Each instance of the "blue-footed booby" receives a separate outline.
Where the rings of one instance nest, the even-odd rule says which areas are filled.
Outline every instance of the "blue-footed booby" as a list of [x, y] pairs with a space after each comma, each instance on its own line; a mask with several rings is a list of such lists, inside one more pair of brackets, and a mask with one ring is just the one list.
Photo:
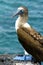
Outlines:
[[15, 28], [18, 36], [18, 38], [21, 44], [27, 52], [33, 56], [37, 61], [43, 61], [43, 36], [41, 35], [39, 34], [41, 33], [39, 33], [32, 28], [27, 22], [28, 18], [28, 9], [26, 7], [22, 6], [17, 9], [17, 14], [16, 12], [14, 16], [13, 14], [13, 17], [17, 15], [18, 15], [18, 17], [15, 24]]

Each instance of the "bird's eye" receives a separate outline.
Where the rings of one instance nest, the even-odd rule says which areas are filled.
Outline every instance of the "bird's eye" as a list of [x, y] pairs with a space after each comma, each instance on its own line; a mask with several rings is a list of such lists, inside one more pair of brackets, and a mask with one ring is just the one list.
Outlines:
[[25, 11], [21, 10], [19, 11], [23, 12]]
[[25, 12], [22, 10], [20, 10], [20, 13], [23, 14]]

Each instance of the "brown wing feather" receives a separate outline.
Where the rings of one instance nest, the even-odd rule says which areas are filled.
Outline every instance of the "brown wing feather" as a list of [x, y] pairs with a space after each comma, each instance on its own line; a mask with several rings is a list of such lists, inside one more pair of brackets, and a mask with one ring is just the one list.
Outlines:
[[[40, 44], [41, 43], [32, 37], [33, 35], [32, 33], [30, 36], [30, 30], [28, 29], [23, 28], [19, 28], [17, 31], [18, 37], [19, 40], [22, 45], [26, 51], [32, 55], [33, 55], [33, 57], [37, 59], [39, 61], [43, 61], [43, 46]], [[28, 33], [28, 34], [27, 35], [27, 33]], [[32, 36], [31, 37], [31, 35], [32, 35]]]
[[29, 34], [35, 39], [41, 43], [43, 46], [43, 36], [41, 36], [41, 34], [37, 32], [33, 29], [31, 28], [32, 29], [26, 28], [23, 27], [22, 29]]

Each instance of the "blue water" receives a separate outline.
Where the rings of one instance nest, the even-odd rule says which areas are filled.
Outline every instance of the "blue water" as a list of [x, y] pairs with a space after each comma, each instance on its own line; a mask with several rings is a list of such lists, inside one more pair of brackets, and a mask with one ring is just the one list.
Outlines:
[[24, 53], [24, 49], [23, 48], [19, 42], [17, 38], [16, 32], [15, 29], [15, 24], [16, 16], [15, 18], [11, 18], [11, 17], [14, 13], [15, 11], [16, 13], [16, 9], [20, 6], [26, 6], [28, 8], [29, 12], [29, 16], [28, 23], [35, 29], [43, 35], [43, 0], [24, 0], [26, 1], [22, 0], [17, 0], [19, 1], [15, 0], [0, 0], [0, 54], [19, 54], [17, 53], [22, 54]]

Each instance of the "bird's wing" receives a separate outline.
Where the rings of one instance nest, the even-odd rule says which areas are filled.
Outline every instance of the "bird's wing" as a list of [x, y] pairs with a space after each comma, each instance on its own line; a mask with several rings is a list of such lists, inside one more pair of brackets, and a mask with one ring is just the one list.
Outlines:
[[43, 46], [43, 36], [40, 36], [42, 35], [38, 32], [31, 28], [32, 29], [22, 27], [22, 28], [25, 32], [29, 34], [36, 40], [40, 42], [40, 44], [42, 44]]
[[[21, 44], [27, 52], [34, 56], [33, 57], [35, 57], [39, 61], [40, 60], [43, 61], [43, 45], [37, 40], [38, 34], [40, 37], [43, 37], [39, 35], [39, 33], [37, 33], [37, 32], [35, 33], [35, 31], [34, 30], [30, 31], [29, 29], [23, 27], [23, 28], [20, 28], [17, 31], [18, 38]], [[35, 34], [37, 34], [37, 37], [36, 36]], [[35, 35], [35, 38], [34, 35]], [[34, 32], [33, 31], [34, 31]], [[40, 39], [40, 38], [39, 39]]]

